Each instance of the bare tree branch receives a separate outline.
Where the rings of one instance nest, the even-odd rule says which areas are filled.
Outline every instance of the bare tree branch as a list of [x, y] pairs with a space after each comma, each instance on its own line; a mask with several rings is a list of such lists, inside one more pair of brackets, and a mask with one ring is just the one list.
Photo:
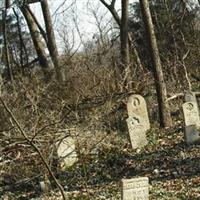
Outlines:
[[53, 179], [55, 183], [59, 189], [61, 193], [64, 200], [67, 200], [67, 198], [63, 188], [58, 181], [55, 176], [50, 167], [48, 163], [44, 157], [41, 151], [40, 150], [30, 138], [29, 140], [29, 138], [18, 121], [14, 115], [5, 102], [1, 96], [0, 95], [0, 100], [4, 108], [10, 116], [11, 118], [15, 123], [18, 129], [24, 138], [36, 152], [37, 152], [43, 163], [50, 175]]

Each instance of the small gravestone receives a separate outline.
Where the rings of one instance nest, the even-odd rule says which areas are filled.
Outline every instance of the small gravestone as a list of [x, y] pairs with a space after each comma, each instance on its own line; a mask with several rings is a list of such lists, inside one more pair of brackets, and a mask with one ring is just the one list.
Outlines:
[[197, 103], [193, 101], [194, 102], [190, 101], [192, 102], [187, 102], [182, 105], [184, 117], [185, 127], [185, 135], [186, 143], [188, 144], [192, 144], [200, 141], [199, 131], [200, 119], [198, 107]]
[[148, 177], [139, 177], [141, 178], [126, 179], [122, 179], [122, 200], [148, 200], [149, 198], [149, 181]]
[[64, 169], [73, 165], [77, 160], [77, 158], [78, 160], [75, 146], [75, 142], [73, 138], [71, 137], [67, 137], [61, 140], [57, 143], [57, 153], [60, 164], [62, 169]]
[[142, 96], [138, 95], [133, 95], [129, 97], [127, 105], [128, 116], [127, 123], [130, 137], [131, 143], [133, 149], [140, 148], [146, 145], [147, 143], [146, 135], [146, 131], [150, 129], [150, 125], [148, 115], [147, 108], [145, 100]]
[[186, 91], [184, 95], [185, 101], [186, 102], [197, 102], [196, 96], [194, 92], [190, 91]]

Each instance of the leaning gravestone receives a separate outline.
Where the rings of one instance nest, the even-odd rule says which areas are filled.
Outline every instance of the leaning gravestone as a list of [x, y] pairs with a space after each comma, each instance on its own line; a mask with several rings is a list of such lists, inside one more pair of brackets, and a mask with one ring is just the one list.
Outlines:
[[122, 179], [122, 200], [148, 200], [149, 198], [149, 190], [148, 186], [149, 182], [148, 177], [139, 177], [141, 178], [126, 179]]
[[149, 130], [150, 128], [150, 124], [148, 114], [146, 102], [144, 98], [140, 95], [131, 95], [128, 100], [127, 107], [127, 109], [129, 117], [133, 117], [138, 116], [141, 118], [143, 125], [146, 130]]
[[129, 97], [127, 105], [128, 116], [127, 123], [130, 137], [131, 143], [133, 149], [140, 148], [146, 145], [147, 143], [146, 135], [146, 131], [150, 129], [150, 125], [148, 115], [147, 108], [145, 100], [142, 96], [138, 95], [133, 95]]
[[200, 127], [200, 119], [198, 107], [197, 103], [193, 101], [194, 102], [190, 101], [192, 102], [187, 102], [182, 105], [184, 117], [185, 127], [185, 135], [186, 143], [188, 144], [192, 144], [200, 141], [199, 130], [198, 130]]
[[73, 165], [77, 160], [77, 158], [78, 160], [75, 146], [75, 142], [73, 138], [71, 137], [66, 137], [58, 142], [56, 146], [57, 146], [57, 153], [60, 163], [62, 169], [64, 169]]

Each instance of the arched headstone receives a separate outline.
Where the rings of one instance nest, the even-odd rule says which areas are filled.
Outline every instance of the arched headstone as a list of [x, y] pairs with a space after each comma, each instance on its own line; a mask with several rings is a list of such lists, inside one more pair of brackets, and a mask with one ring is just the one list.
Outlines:
[[131, 143], [133, 149], [139, 148], [145, 146], [147, 143], [146, 135], [146, 131], [150, 129], [150, 125], [148, 115], [147, 108], [145, 100], [142, 96], [138, 95], [131, 95], [128, 100], [127, 105], [128, 116], [127, 123], [130, 137]]

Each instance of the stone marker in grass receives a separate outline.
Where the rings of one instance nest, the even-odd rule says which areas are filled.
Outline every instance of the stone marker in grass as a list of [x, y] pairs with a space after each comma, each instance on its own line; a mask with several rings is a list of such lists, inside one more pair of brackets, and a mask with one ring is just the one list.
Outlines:
[[133, 149], [140, 148], [146, 145], [147, 143], [146, 135], [146, 131], [150, 129], [150, 125], [149, 120], [146, 103], [144, 98], [142, 96], [138, 95], [131, 95], [128, 100], [127, 106], [128, 116], [127, 122], [131, 144]]
[[75, 146], [75, 142], [73, 138], [71, 137], [67, 137], [62, 139], [57, 143], [57, 153], [60, 163], [62, 169], [64, 169], [73, 165], [78, 159]]
[[187, 102], [182, 105], [184, 117], [185, 131], [185, 139], [187, 144], [191, 144], [196, 143], [200, 141], [199, 131], [200, 125], [200, 119], [198, 107], [197, 103], [193, 101], [189, 102]]
[[149, 198], [149, 181], [148, 177], [141, 177], [137, 178], [127, 179], [122, 179], [122, 194], [121, 199], [124, 200], [148, 200]]

